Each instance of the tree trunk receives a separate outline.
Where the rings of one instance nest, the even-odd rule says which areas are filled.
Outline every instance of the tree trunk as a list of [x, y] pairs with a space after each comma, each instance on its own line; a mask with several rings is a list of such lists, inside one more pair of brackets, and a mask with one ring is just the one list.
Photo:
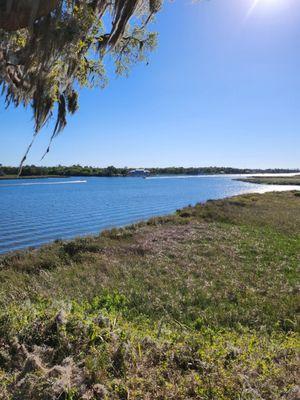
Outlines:
[[0, 29], [3, 29], [7, 31], [15, 31], [19, 29], [29, 27], [32, 22], [37, 19], [47, 15], [57, 7], [59, 3], [59, 0], [0, 0]]

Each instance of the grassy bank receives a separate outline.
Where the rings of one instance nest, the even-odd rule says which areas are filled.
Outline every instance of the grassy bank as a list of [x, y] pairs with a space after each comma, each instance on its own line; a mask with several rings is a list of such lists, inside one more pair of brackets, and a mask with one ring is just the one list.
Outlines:
[[300, 185], [300, 175], [297, 175], [293, 176], [284, 176], [280, 177], [276, 176], [264, 177], [254, 177], [244, 178], [238, 179], [239, 181], [252, 183], [259, 184], [281, 185]]
[[299, 192], [246, 195], [208, 203], [178, 211], [175, 215], [154, 219], [122, 229], [108, 231], [98, 236], [66, 242], [58, 242], [38, 250], [17, 253], [0, 258], [0, 399], [108, 399], [176, 399], [255, 400], [297, 399], [297, 350], [299, 346], [299, 326], [296, 316], [299, 311], [300, 219], [300, 199]]

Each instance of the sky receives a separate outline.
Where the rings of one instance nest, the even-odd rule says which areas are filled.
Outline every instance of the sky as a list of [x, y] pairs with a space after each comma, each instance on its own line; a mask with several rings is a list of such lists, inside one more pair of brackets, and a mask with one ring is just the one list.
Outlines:
[[[76, 164], [97, 166], [138, 167], [191, 166], [228, 166], [246, 168], [300, 168], [300, 0], [203, 0], [198, 2], [191, 0], [165, 0], [165, 4], [153, 27], [159, 34], [158, 48], [150, 55], [148, 66], [144, 63], [134, 66], [128, 78], [111, 76], [107, 89], [81, 90], [79, 111], [69, 119], [68, 126], [55, 141], [50, 152], [44, 160], [40, 160], [48, 144], [52, 126], [45, 127], [39, 135], [27, 159], [27, 164], [46, 165], [67, 165]], [[32, 137], [33, 125], [31, 110], [9, 108], [5, 110], [3, 97], [0, 101], [0, 163], [7, 165], [18, 165]]]

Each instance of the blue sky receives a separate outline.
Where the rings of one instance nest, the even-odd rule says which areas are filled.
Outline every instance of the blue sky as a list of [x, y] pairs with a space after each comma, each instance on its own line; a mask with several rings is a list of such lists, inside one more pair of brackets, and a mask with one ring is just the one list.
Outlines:
[[[141, 64], [134, 67], [129, 78], [110, 77], [110, 85], [104, 90], [81, 90], [79, 113], [69, 119], [68, 127], [55, 141], [51, 151], [43, 161], [42, 165], [77, 164], [99, 166], [193, 166], [278, 167], [291, 168], [300, 167], [300, 13], [299, 0], [260, 0], [255, 9], [249, 14], [253, 0], [211, 0], [195, 2], [191, 0], [177, 0], [173, 2], [166, 1], [163, 11], [159, 16], [154, 27], [159, 33], [159, 46], [150, 57], [150, 65]], [[32, 136], [33, 124], [30, 110], [14, 109], [5, 110], [3, 98], [0, 102], [1, 134], [0, 163], [17, 166]], [[50, 126], [41, 132], [28, 158], [27, 163], [41, 164], [40, 159], [47, 145], [51, 131]]]

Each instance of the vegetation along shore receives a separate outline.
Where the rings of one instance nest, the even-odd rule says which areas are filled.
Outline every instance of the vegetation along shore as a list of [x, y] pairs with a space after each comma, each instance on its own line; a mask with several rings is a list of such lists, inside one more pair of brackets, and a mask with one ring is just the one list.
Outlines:
[[[74, 165], [70, 166], [64, 166], [44, 167], [32, 165], [23, 166], [21, 178], [32, 177], [55, 177], [86, 176], [104, 177], [123, 176], [127, 176], [131, 169], [126, 167], [122, 168], [117, 168], [113, 166], [102, 168], [87, 166]], [[246, 174], [269, 173], [300, 173], [300, 169], [244, 169], [228, 167], [192, 167], [188, 168], [182, 167], [167, 167], [165, 168], [147, 168], [147, 169], [151, 175], [203, 175], [226, 174]], [[18, 177], [19, 167], [7, 166], [0, 166], [0, 178], [12, 179]]]
[[296, 175], [294, 176], [277, 176], [261, 177], [263, 176], [251, 177], [237, 179], [240, 181], [258, 184], [283, 185], [300, 185], [300, 175]]
[[297, 315], [299, 311], [300, 217], [300, 191], [244, 195], [186, 208], [173, 215], [157, 218], [124, 228], [105, 231], [101, 235], [64, 242], [59, 241], [39, 249], [5, 255], [0, 258], [0, 400], [17, 399], [27, 400], [68, 399], [118, 399], [235, 400], [240, 399], [299, 400], [299, 360], [296, 355], [300, 345]]

